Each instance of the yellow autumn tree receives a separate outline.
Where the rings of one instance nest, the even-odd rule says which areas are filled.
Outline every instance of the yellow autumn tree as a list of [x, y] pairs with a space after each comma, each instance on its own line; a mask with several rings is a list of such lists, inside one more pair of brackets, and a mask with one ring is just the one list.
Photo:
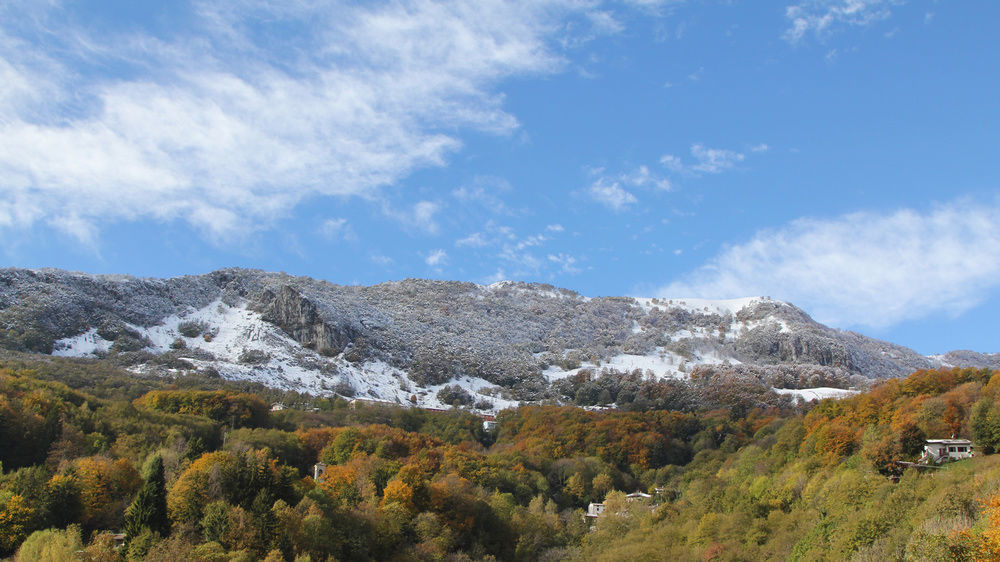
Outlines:
[[329, 466], [324, 474], [323, 479], [318, 486], [337, 503], [343, 505], [352, 505], [361, 499], [357, 489], [356, 482], [358, 478], [358, 472], [356, 466], [350, 465], [337, 465]]
[[413, 488], [398, 478], [388, 482], [384, 490], [382, 502], [382, 506], [392, 503], [397, 503], [411, 513], [415, 513], [417, 510], [413, 500], [414, 492]]
[[13, 552], [27, 536], [28, 527], [34, 512], [23, 496], [15, 494], [10, 496], [4, 501], [0, 497], [0, 556]]

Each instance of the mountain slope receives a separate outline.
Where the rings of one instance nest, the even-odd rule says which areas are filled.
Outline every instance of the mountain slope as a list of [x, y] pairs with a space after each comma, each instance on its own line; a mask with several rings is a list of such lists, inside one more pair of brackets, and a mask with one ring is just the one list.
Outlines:
[[[273, 386], [317, 393], [357, 394], [375, 399], [435, 406], [457, 399], [492, 409], [523, 399], [560, 398], [552, 389], [552, 382], [586, 372], [641, 370], [658, 378], [687, 378], [691, 372], [706, 368], [737, 373], [784, 373], [783, 386], [803, 386], [820, 379], [839, 383], [896, 376], [943, 364], [962, 366], [994, 362], [994, 357], [962, 351], [928, 359], [907, 348], [822, 326], [793, 305], [761, 297], [734, 300], [590, 298], [548, 285], [503, 282], [491, 285], [411, 279], [372, 286], [341, 286], [304, 277], [242, 269], [225, 269], [202, 275], [160, 279], [85, 274], [54, 270], [0, 269], [0, 344], [5, 348], [68, 356], [109, 356], [137, 371], [168, 372], [187, 369], [213, 370], [228, 378], [251, 379]], [[439, 393], [450, 383], [466, 389], [439, 397]]]

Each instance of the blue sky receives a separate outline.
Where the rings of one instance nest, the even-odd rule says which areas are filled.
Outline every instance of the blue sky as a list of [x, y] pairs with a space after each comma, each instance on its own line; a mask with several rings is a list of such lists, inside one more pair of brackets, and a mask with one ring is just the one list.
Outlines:
[[539, 0], [531, 3], [411, 1], [348, 3], [308, 0], [219, 2], [12, 1], [0, 5], [0, 240], [6, 265], [169, 276], [240, 265], [306, 275], [346, 284], [424, 277], [487, 283], [502, 279], [547, 282], [586, 294], [726, 298], [761, 294], [793, 302], [823, 322], [935, 353], [960, 348], [996, 352], [1000, 296], [1000, 96], [1000, 41], [995, 32], [1000, 4], [986, 1], [788, 0], [784, 2]]

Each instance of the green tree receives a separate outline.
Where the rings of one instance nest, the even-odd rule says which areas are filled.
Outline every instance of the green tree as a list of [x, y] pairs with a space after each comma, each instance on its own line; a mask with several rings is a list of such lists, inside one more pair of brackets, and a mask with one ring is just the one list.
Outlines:
[[136, 537], [145, 528], [164, 537], [169, 534], [170, 526], [167, 512], [166, 491], [163, 462], [161, 456], [155, 455], [147, 467], [144, 483], [133, 502], [125, 512], [125, 532], [128, 537]]
[[220, 542], [223, 536], [227, 533], [229, 526], [229, 513], [231, 506], [224, 501], [218, 500], [207, 505], [203, 511], [204, 514], [199, 523], [204, 537], [208, 542]]
[[57, 528], [62, 528], [76, 521], [80, 517], [82, 510], [79, 495], [79, 484], [74, 474], [55, 475], [50, 479], [42, 493], [41, 504], [47, 516], [47, 524]]
[[77, 553], [83, 548], [80, 535], [80, 528], [74, 524], [64, 530], [52, 529], [33, 532], [18, 549], [16, 560], [40, 562], [59, 562], [76, 559]]
[[976, 445], [981, 448], [985, 454], [991, 454], [1000, 449], [1000, 407], [988, 398], [981, 398], [974, 406], [972, 411], [971, 422], [972, 437]]

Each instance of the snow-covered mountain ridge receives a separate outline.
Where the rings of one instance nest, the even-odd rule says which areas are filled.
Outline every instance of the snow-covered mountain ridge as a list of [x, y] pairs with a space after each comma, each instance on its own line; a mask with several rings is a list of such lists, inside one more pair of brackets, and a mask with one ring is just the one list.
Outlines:
[[165, 373], [194, 369], [218, 372], [222, 377], [254, 380], [271, 386], [321, 394], [336, 393], [434, 407], [458, 401], [491, 410], [523, 400], [561, 399], [569, 377], [599, 377], [602, 372], [640, 371], [646, 378], [681, 379], [708, 370], [758, 377], [781, 389], [850, 384], [865, 379], [904, 375], [914, 370], [942, 365], [998, 366], [1000, 356], [961, 352], [926, 358], [909, 349], [818, 324], [791, 304], [760, 297], [730, 300], [587, 297], [548, 285], [505, 282], [488, 285], [413, 279], [370, 286], [341, 286], [308, 278], [252, 270], [226, 269], [203, 275], [161, 279], [95, 275], [52, 270], [0, 269], [0, 347], [67, 356], [108, 356], [134, 370]]

